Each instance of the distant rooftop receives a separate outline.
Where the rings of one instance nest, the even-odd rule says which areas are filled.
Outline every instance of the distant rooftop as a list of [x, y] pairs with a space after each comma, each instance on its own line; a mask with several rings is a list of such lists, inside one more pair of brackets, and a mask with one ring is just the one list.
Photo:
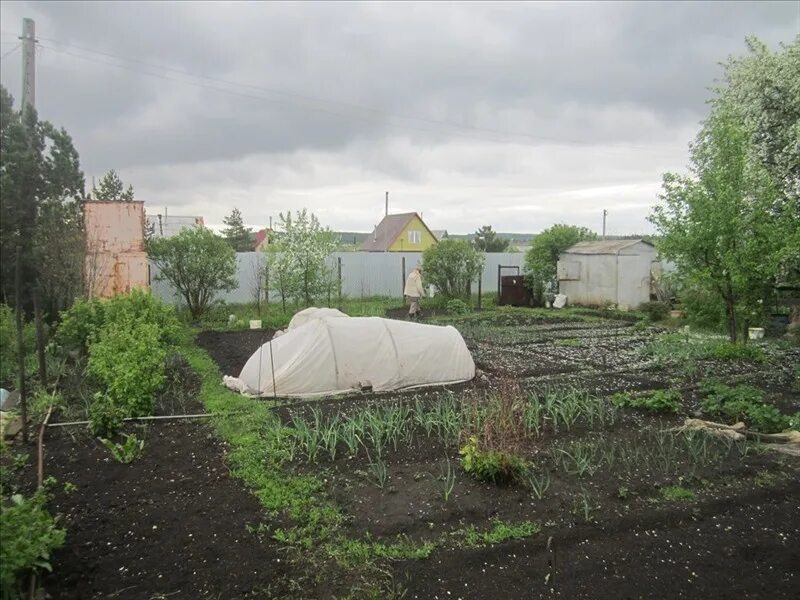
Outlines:
[[415, 216], [419, 216], [414, 212], [409, 213], [393, 214], [385, 216], [375, 229], [362, 243], [361, 250], [366, 251], [387, 251], [394, 242], [405, 227]]
[[579, 242], [566, 250], [565, 253], [576, 254], [618, 254], [621, 250], [640, 243], [643, 243], [652, 247], [654, 244], [642, 239], [626, 239], [622, 240], [609, 240], [589, 241]]

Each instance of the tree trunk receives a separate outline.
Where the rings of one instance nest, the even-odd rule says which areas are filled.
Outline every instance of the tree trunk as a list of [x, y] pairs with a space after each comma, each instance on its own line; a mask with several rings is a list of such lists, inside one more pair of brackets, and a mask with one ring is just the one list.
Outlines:
[[725, 300], [726, 310], [726, 314], [728, 326], [729, 339], [731, 343], [737, 343], [737, 331], [738, 329], [736, 320], [735, 303], [733, 299], [730, 295], [726, 295]]

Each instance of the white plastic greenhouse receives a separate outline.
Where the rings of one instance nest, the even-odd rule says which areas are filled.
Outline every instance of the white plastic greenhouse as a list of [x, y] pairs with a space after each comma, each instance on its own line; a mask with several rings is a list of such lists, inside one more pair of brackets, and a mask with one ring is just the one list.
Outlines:
[[258, 396], [294, 396], [301, 397], [344, 393], [364, 389], [385, 391], [469, 381], [475, 374], [474, 362], [460, 333], [454, 328], [372, 317], [347, 317], [342, 315], [311, 313], [303, 316], [304, 324], [288, 328], [284, 334], [262, 345], [248, 360], [238, 377], [224, 377], [225, 385], [242, 393]]

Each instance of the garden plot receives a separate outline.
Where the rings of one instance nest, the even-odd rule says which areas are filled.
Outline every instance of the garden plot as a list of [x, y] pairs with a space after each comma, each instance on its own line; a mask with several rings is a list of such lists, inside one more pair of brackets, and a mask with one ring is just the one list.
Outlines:
[[[770, 379], [773, 390], [761, 389], [756, 396], [737, 386], [739, 379], [759, 377], [796, 356], [790, 348], [748, 351], [748, 356], [725, 356], [729, 349], [715, 340], [677, 352], [675, 338], [625, 322], [583, 316], [522, 319], [515, 329], [506, 316], [483, 314], [449, 320], [461, 330], [480, 368], [489, 373], [489, 384], [416, 392], [364, 395], [319, 402], [285, 402], [257, 427], [266, 447], [272, 449], [274, 475], [316, 492], [300, 504], [287, 500], [277, 522], [263, 524], [263, 535], [307, 555], [315, 547], [317, 566], [330, 563], [346, 568], [386, 561], [395, 584], [423, 598], [453, 594], [465, 598], [486, 598], [478, 591], [487, 580], [501, 586], [507, 557], [520, 586], [510, 597], [536, 597], [550, 593], [550, 581], [574, 567], [553, 567], [547, 537], [561, 540], [569, 556], [597, 549], [612, 572], [634, 590], [648, 584], [636, 563], [620, 559], [601, 534], [613, 535], [626, 553], [636, 552], [647, 524], [676, 542], [663, 550], [680, 567], [700, 571], [707, 565], [707, 553], [692, 548], [695, 525], [713, 538], [702, 543], [712, 548], [714, 536], [733, 542], [712, 526], [717, 516], [730, 509], [750, 523], [762, 518], [773, 524], [792, 514], [769, 550], [780, 570], [754, 574], [755, 579], [779, 593], [798, 586], [798, 570], [787, 567], [798, 554], [797, 460], [773, 453], [757, 442], [720, 439], [701, 432], [677, 432], [685, 416], [714, 407], [720, 420], [736, 419], [726, 403], [747, 393], [763, 426], [788, 423], [788, 417], [769, 411], [777, 389], [786, 415], [798, 409], [798, 394], [783, 375]], [[714, 581], [737, 579], [749, 542], [746, 534], [734, 546], [741, 555], [714, 566]], [[486, 558], [481, 572], [463, 573], [458, 564], [476, 555]], [[511, 553], [516, 549], [542, 568], [527, 574]], [[783, 499], [771, 509], [748, 508], [747, 503], [768, 497]], [[664, 590], [685, 593], [685, 581], [664, 577]], [[590, 590], [591, 574], [584, 570], [574, 589]], [[712, 378], [731, 381], [727, 389], [705, 385]], [[431, 560], [447, 569], [437, 577], [430, 576]], [[564, 587], [552, 592], [569, 598]]]
[[[689, 341], [632, 323], [583, 314], [489, 311], [451, 320], [461, 331], [489, 381], [378, 394], [366, 393], [311, 400], [251, 399], [221, 387], [221, 369], [235, 373], [272, 331], [210, 331], [180, 345], [168, 357], [164, 383], [153, 404], [156, 415], [213, 412], [213, 419], [124, 426], [144, 443], [142, 455], [129, 464], [118, 463], [107, 447], [84, 430], [56, 427], [46, 438], [47, 471], [60, 481], [50, 504], [68, 530], [66, 545], [52, 556], [54, 571], [44, 582], [51, 597], [300, 598], [488, 598], [499, 588], [507, 598], [636, 596], [657, 581], [666, 598], [731, 589], [754, 595], [768, 588], [772, 597], [790, 597], [800, 583], [800, 475], [797, 458], [775, 453], [756, 440], [734, 441], [676, 429], [693, 414], [728, 422], [741, 419], [769, 430], [780, 429], [797, 410], [796, 348], [769, 343], [734, 352], [716, 338], [696, 336]], [[56, 420], [80, 419], [82, 415], [62, 412]]]

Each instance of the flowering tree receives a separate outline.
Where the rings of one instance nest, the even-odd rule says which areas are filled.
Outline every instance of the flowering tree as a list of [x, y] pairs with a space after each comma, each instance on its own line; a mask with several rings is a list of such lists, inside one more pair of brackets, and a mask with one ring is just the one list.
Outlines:
[[274, 273], [274, 280], [280, 292], [284, 306], [286, 297], [292, 297], [308, 306], [317, 298], [327, 292], [332, 280], [330, 270], [325, 261], [337, 247], [336, 236], [328, 229], [321, 226], [316, 216], [304, 209], [292, 215], [291, 211], [279, 215], [279, 232], [275, 237], [275, 243], [270, 245], [268, 254], [271, 273]]

